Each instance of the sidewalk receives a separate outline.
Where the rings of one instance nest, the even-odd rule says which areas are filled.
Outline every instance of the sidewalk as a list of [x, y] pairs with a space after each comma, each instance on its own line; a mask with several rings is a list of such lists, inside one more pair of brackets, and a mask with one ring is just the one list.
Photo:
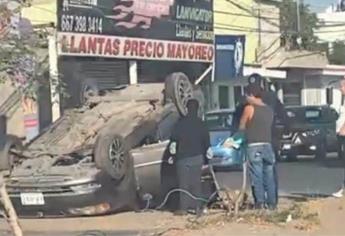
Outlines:
[[[138, 213], [130, 212], [128, 213], [124, 213], [106, 216], [94, 217], [70, 218], [60, 218], [38, 219], [20, 219], [19, 222], [25, 232], [32, 232], [51, 233], [49, 235], [65, 233], [72, 233], [79, 232], [97, 230], [113, 232], [111, 231], [128, 233], [139, 232], [150, 232], [163, 229], [172, 224], [182, 228], [184, 223], [184, 218], [174, 216], [170, 213], [162, 212], [152, 212]], [[0, 219], [0, 232], [9, 230], [7, 223], [4, 219]]]
[[[306, 210], [311, 209], [316, 213], [317, 217], [312, 219], [300, 218], [293, 217], [292, 222], [286, 222], [286, 215], [277, 223], [266, 223], [260, 215], [254, 221], [244, 216], [245, 219], [237, 219], [225, 220], [224, 214], [209, 214], [195, 222], [193, 217], [185, 217], [175, 216], [170, 213], [163, 212], [125, 213], [108, 216], [81, 218], [45, 219], [21, 219], [20, 221], [26, 236], [82, 236], [81, 232], [93, 230], [100, 230], [106, 234], [91, 234], [88, 236], [115, 236], [119, 235], [148, 236], [162, 235], [167, 236], [222, 236], [227, 235], [252, 236], [256, 235], [263, 236], [286, 236], [290, 235], [303, 236], [321, 236], [328, 235], [333, 236], [344, 235], [345, 229], [344, 218], [345, 220], [345, 198], [339, 199], [329, 198], [324, 200], [311, 201], [307, 203]], [[8, 230], [7, 223], [3, 219], [0, 223], [0, 235], [7, 236], [1, 232]]]
[[[147, 236], [151, 235], [140, 232], [130, 231], [85, 231], [83, 232], [67, 232], [53, 233], [47, 232], [43, 233], [39, 232], [24, 232], [24, 236]], [[0, 235], [3, 236], [12, 236], [12, 234], [8, 232], [2, 231], [0, 231]]]

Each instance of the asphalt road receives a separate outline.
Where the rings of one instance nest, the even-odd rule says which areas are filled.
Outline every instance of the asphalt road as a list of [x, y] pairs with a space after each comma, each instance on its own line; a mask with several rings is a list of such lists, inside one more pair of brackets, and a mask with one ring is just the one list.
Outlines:
[[[305, 196], [309, 197], [328, 196], [338, 189], [342, 184], [344, 176], [344, 170], [342, 162], [331, 156], [325, 162], [319, 162], [309, 158], [302, 158], [295, 162], [284, 162], [278, 163], [279, 187], [280, 196]], [[62, 232], [67, 229], [62, 229], [63, 231], [56, 232], [56, 231], [48, 233], [47, 230], [43, 233], [26, 231], [26, 236], [105, 236], [126, 236], [149, 235], [149, 231], [145, 233], [134, 230], [108, 231], [110, 228], [105, 227], [106, 231], [93, 232], [89, 231], [83, 232]], [[242, 172], [224, 172], [222, 173], [217, 173], [217, 178], [220, 184], [227, 186], [233, 189], [239, 189], [242, 184]], [[6, 236], [10, 233], [0, 230], [0, 235]], [[102, 229], [102, 227], [99, 223], [92, 223], [97, 228]], [[114, 216], [107, 216], [104, 219], [110, 218]], [[39, 226], [34, 229], [39, 231]], [[132, 229], [136, 228], [134, 223], [133, 227]], [[115, 225], [113, 229], [117, 229]]]
[[[310, 197], [323, 196], [328, 196], [341, 187], [344, 177], [344, 170], [342, 162], [336, 159], [334, 155], [330, 155], [325, 161], [321, 162], [315, 160], [309, 157], [300, 157], [298, 161], [294, 162], [280, 162], [277, 167], [279, 179], [279, 192], [280, 196], [301, 195], [306, 195]], [[242, 184], [242, 172], [232, 172], [228, 173], [218, 173], [217, 178], [220, 183], [233, 189], [239, 189]]]

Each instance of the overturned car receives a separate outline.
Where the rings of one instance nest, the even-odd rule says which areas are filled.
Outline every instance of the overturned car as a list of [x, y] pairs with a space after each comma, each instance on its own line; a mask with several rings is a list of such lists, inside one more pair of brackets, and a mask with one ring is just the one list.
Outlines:
[[[95, 215], [104, 214], [125, 210], [138, 210], [143, 207], [157, 207], [165, 197], [168, 192], [176, 186], [174, 158], [167, 151], [171, 129], [180, 116], [186, 114], [185, 105], [189, 98], [194, 97], [202, 102], [201, 92], [191, 84], [186, 76], [181, 73], [172, 73], [166, 80], [165, 84], [144, 84], [123, 86], [99, 96], [89, 98], [85, 106], [81, 108], [68, 111], [57, 121], [30, 143], [22, 147], [15, 137], [8, 136], [0, 151], [0, 169], [8, 173], [6, 179], [7, 189], [14, 205], [19, 215], [33, 217], [62, 216]], [[214, 189], [212, 179], [206, 171], [203, 178], [205, 199], [209, 198]]]

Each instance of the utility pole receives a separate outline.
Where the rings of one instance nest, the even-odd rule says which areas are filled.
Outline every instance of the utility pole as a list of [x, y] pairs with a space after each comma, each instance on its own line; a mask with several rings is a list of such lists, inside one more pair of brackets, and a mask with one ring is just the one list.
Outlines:
[[259, 37], [258, 42], [260, 48], [261, 46], [262, 40], [261, 29], [262, 31], [261, 18], [261, 1], [259, 1], [258, 4], [258, 27]]
[[296, 4], [297, 18], [297, 31], [299, 34], [301, 29], [300, 14], [300, 0], [296, 0]]
[[58, 62], [57, 43], [61, 43], [57, 41], [56, 33], [54, 33], [54, 35], [48, 37], [49, 47], [48, 46], [49, 54], [49, 61], [50, 83], [52, 110], [52, 122], [55, 122], [61, 116], [60, 103], [60, 98], [59, 83], [58, 66]]

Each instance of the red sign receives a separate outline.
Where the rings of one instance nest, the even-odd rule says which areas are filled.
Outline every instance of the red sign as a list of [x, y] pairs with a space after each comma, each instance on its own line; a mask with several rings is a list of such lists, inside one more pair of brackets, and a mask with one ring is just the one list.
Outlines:
[[190, 42], [186, 42], [133, 38], [114, 36], [106, 36], [87, 34], [66, 33], [58, 32], [58, 51], [60, 56], [85, 56], [108, 57], [113, 58], [136, 59], [159, 60], [186, 61], [201, 62], [212, 62], [213, 60], [214, 52], [213, 45], [209, 44]]

